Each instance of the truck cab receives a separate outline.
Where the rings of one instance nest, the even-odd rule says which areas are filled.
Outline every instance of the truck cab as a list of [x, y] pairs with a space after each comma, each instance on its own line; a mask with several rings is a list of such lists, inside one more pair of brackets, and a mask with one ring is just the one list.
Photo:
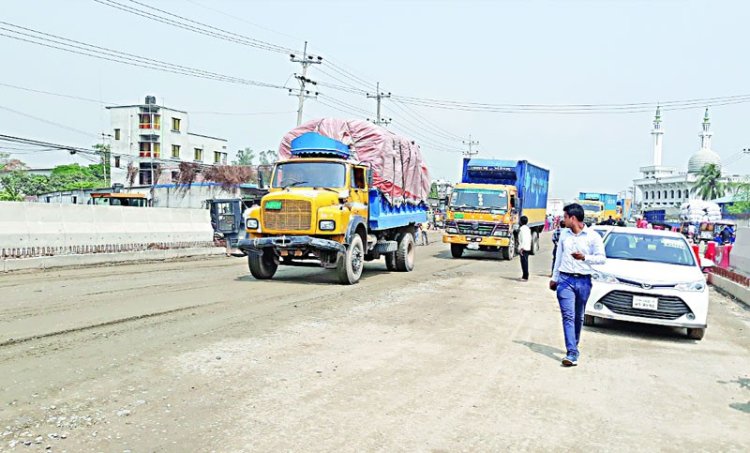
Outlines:
[[340, 283], [353, 284], [359, 280], [365, 262], [385, 257], [388, 270], [411, 271], [414, 265], [415, 225], [426, 221], [426, 207], [392, 207], [382, 198], [382, 194], [371, 187], [371, 172], [367, 166], [350, 160], [348, 146], [317, 134], [306, 134], [292, 142], [292, 158], [275, 164], [270, 182], [269, 193], [262, 198], [260, 204], [249, 209], [245, 223], [247, 238], [239, 242], [240, 249], [247, 254], [251, 273], [256, 279], [271, 279], [280, 265], [308, 265], [314, 262], [327, 269], [336, 269]]
[[578, 203], [583, 207], [584, 211], [584, 222], [587, 226], [596, 225], [600, 223], [604, 220], [604, 205], [602, 202], [593, 200], [579, 200]]

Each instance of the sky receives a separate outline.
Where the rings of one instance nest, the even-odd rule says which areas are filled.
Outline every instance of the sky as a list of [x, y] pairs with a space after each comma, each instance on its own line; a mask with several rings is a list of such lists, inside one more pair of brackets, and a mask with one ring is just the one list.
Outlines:
[[[328, 1], [152, 0], [143, 3], [231, 32], [287, 48], [300, 49], [306, 39], [313, 54], [324, 57], [324, 64], [311, 66], [308, 76], [316, 81], [374, 91], [379, 80], [383, 90], [399, 96], [499, 104], [605, 104], [646, 103], [749, 94], [746, 21], [750, 16], [750, 2], [707, 1]], [[112, 133], [105, 103], [136, 104], [147, 95], [156, 95], [160, 104], [190, 112], [192, 132], [228, 138], [230, 151], [248, 147], [258, 151], [277, 148], [283, 134], [295, 126], [297, 102], [286, 90], [241, 85], [134, 67], [50, 49], [0, 36], [0, 133], [84, 147], [97, 143], [102, 132]], [[526, 159], [551, 170], [551, 197], [572, 198], [580, 191], [618, 192], [631, 186], [641, 167], [652, 163], [651, 111], [635, 113], [559, 114], [474, 112], [411, 106], [405, 114], [403, 104], [384, 98], [382, 116], [393, 119], [390, 129], [417, 138], [433, 178], [460, 179], [463, 144], [452, 136], [479, 141], [479, 158]], [[4, 0], [2, 21], [108, 48], [232, 76], [295, 88], [293, 74], [301, 69], [285, 55], [204, 36], [132, 15], [90, 0]], [[732, 165], [724, 170], [732, 174], [750, 174], [750, 157], [737, 157], [750, 143], [747, 131], [750, 103], [711, 107], [713, 150]], [[684, 110], [664, 111], [664, 164], [686, 170], [689, 157], [698, 150], [704, 105]], [[319, 85], [320, 99], [305, 102], [304, 117], [374, 118], [375, 100]], [[66, 153], [10, 150], [34, 168], [85, 160]], [[6, 85], [87, 98], [97, 103], [20, 90]], [[337, 110], [324, 104], [326, 98], [344, 102], [357, 108]], [[328, 61], [358, 78], [341, 77]], [[128, 0], [116, 1], [144, 9]]]

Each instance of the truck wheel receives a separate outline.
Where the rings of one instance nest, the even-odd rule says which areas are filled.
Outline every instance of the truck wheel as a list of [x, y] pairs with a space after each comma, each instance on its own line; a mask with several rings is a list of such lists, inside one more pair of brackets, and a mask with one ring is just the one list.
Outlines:
[[361, 276], [364, 265], [364, 249], [362, 240], [360, 234], [354, 234], [344, 256], [339, 261], [337, 267], [338, 277], [341, 284], [351, 285], [357, 283]]
[[501, 248], [501, 254], [503, 259], [510, 261], [515, 257], [516, 253], [516, 249], [515, 238], [511, 235], [509, 242], [509, 246]]
[[388, 271], [395, 271], [397, 270], [396, 261], [396, 252], [390, 252], [385, 254], [385, 257], [386, 267]]
[[261, 280], [270, 279], [272, 278], [277, 270], [278, 266], [271, 251], [265, 251], [261, 254], [251, 253], [248, 256], [248, 262], [250, 271], [254, 278]]
[[451, 254], [453, 258], [461, 258], [465, 248], [466, 247], [460, 244], [451, 244]]
[[532, 235], [532, 249], [531, 247], [530, 255], [535, 255], [539, 252], [540, 246], [540, 242], [539, 235], [537, 232], [533, 232]]
[[410, 232], [406, 232], [401, 235], [396, 253], [396, 269], [400, 272], [408, 272], [412, 271], [414, 267], [415, 245], [414, 235]]

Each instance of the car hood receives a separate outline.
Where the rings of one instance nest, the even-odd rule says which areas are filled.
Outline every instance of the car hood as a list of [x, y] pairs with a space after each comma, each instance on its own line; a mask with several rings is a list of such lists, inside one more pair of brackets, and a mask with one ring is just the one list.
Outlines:
[[641, 283], [660, 284], [670, 284], [695, 281], [703, 279], [702, 271], [695, 266], [688, 266], [674, 265], [663, 263], [624, 260], [616, 259], [607, 259], [606, 264], [593, 266], [593, 268], [601, 272], [611, 274], [619, 278]]

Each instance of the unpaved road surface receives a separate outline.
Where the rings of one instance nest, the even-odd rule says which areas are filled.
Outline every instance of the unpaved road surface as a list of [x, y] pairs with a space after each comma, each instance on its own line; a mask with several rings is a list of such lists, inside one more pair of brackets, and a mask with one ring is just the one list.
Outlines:
[[546, 289], [550, 250], [532, 259], [532, 282], [519, 283], [519, 261], [508, 263], [482, 253], [455, 261], [442, 243], [419, 248], [416, 271], [406, 274], [386, 272], [384, 263], [370, 263], [359, 285], [340, 287], [330, 273], [314, 268], [282, 268], [274, 281], [253, 281], [243, 260], [231, 258], [64, 270], [0, 276], [0, 451], [135, 452], [166, 451], [401, 451], [596, 450], [747, 451], [750, 445], [750, 312], [734, 302], [712, 293], [709, 328], [703, 342], [688, 341], [681, 330], [604, 322], [584, 332], [580, 367], [562, 369], [563, 342], [559, 311], [553, 293]]

